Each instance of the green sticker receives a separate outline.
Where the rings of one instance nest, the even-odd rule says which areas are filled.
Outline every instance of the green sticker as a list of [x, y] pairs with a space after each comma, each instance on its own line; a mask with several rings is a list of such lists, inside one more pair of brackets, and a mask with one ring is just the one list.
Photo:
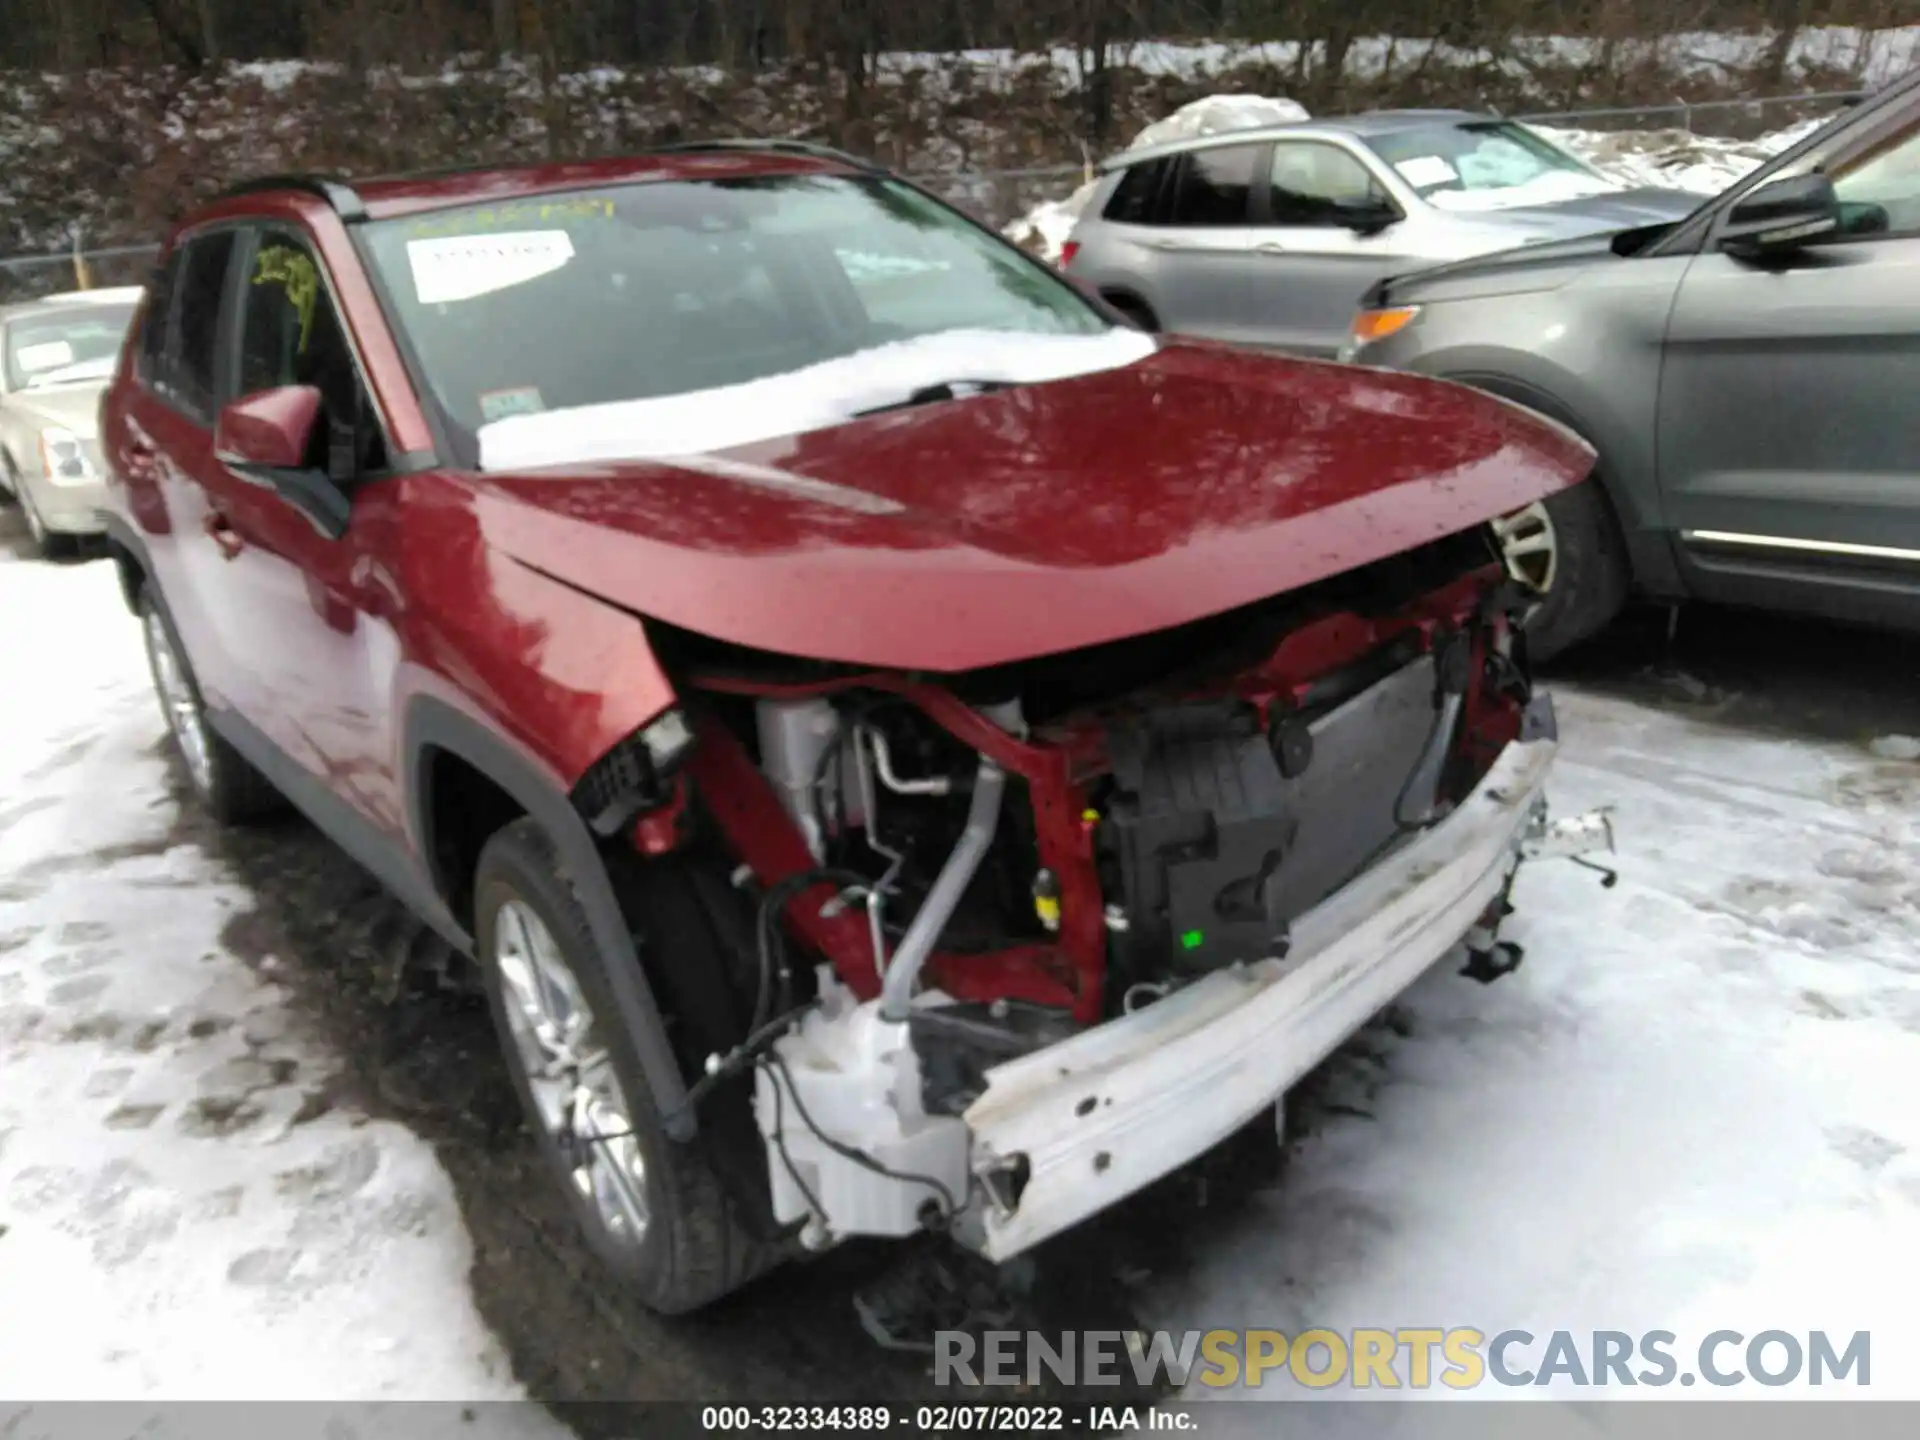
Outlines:
[[532, 386], [484, 393], [480, 397], [480, 407], [484, 420], [490, 423], [512, 417], [542, 413], [545, 408], [540, 391]]

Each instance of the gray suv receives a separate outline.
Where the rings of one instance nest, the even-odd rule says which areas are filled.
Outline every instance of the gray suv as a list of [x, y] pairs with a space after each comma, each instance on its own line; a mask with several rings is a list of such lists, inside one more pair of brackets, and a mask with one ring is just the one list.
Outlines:
[[1680, 191], [1632, 188], [1605, 176], [1520, 123], [1461, 111], [1408, 110], [1205, 135], [1113, 157], [1062, 253], [1063, 268], [1146, 327], [1330, 358], [1342, 345], [1353, 310], [1371, 284], [1392, 274], [1512, 248], [1686, 216], [1708, 197]]
[[1510, 553], [1548, 592], [1530, 627], [1536, 656], [1559, 650], [1605, 625], [1635, 586], [1658, 599], [1694, 597], [1920, 628], [1920, 99], [1920, 74], [1861, 105], [1681, 222], [1483, 259], [1381, 283], [1355, 319], [1346, 358], [1462, 381], [1525, 405], [1578, 431], [1600, 454], [1596, 478], [1507, 523]]

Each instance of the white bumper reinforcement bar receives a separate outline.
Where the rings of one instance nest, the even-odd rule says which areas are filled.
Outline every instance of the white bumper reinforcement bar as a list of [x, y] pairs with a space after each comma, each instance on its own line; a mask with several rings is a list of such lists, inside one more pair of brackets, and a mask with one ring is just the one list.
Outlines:
[[1273, 1105], [1285, 1091], [1457, 945], [1499, 895], [1539, 822], [1542, 788], [1558, 745], [1552, 738], [1511, 744], [1459, 808], [1297, 920], [1288, 956], [1216, 972], [1149, 1006], [988, 1072], [986, 1090], [963, 1116], [972, 1138], [971, 1168], [1004, 1198], [1010, 1173], [1025, 1172], [1025, 1184], [1011, 1204], [989, 1205], [969, 1242], [992, 1260], [1010, 1258], [1123, 1198], [1204, 1152]]

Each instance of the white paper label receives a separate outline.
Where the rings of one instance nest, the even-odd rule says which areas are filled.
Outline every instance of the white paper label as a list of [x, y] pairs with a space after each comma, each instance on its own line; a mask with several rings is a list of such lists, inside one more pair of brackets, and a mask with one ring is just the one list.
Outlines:
[[1425, 188], [1452, 183], [1459, 178], [1457, 170], [1445, 159], [1437, 156], [1423, 156], [1396, 163], [1395, 168], [1401, 176], [1416, 188]]
[[423, 305], [461, 301], [516, 286], [561, 269], [575, 256], [570, 235], [561, 229], [452, 237], [408, 241], [408, 252], [418, 299]]
[[15, 360], [20, 370], [29, 374], [68, 366], [74, 363], [74, 353], [71, 343], [66, 340], [24, 346], [16, 351]]

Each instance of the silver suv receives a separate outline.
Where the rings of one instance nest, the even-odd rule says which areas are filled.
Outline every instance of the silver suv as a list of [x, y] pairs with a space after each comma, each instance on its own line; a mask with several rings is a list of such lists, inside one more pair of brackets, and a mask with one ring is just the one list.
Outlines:
[[1352, 313], [1371, 284], [1390, 275], [1525, 245], [1680, 219], [1706, 198], [1683, 191], [1632, 189], [1600, 173], [1523, 124], [1462, 111], [1409, 110], [1206, 135], [1113, 157], [1062, 254], [1063, 267], [1146, 327], [1332, 357], [1346, 340]]

